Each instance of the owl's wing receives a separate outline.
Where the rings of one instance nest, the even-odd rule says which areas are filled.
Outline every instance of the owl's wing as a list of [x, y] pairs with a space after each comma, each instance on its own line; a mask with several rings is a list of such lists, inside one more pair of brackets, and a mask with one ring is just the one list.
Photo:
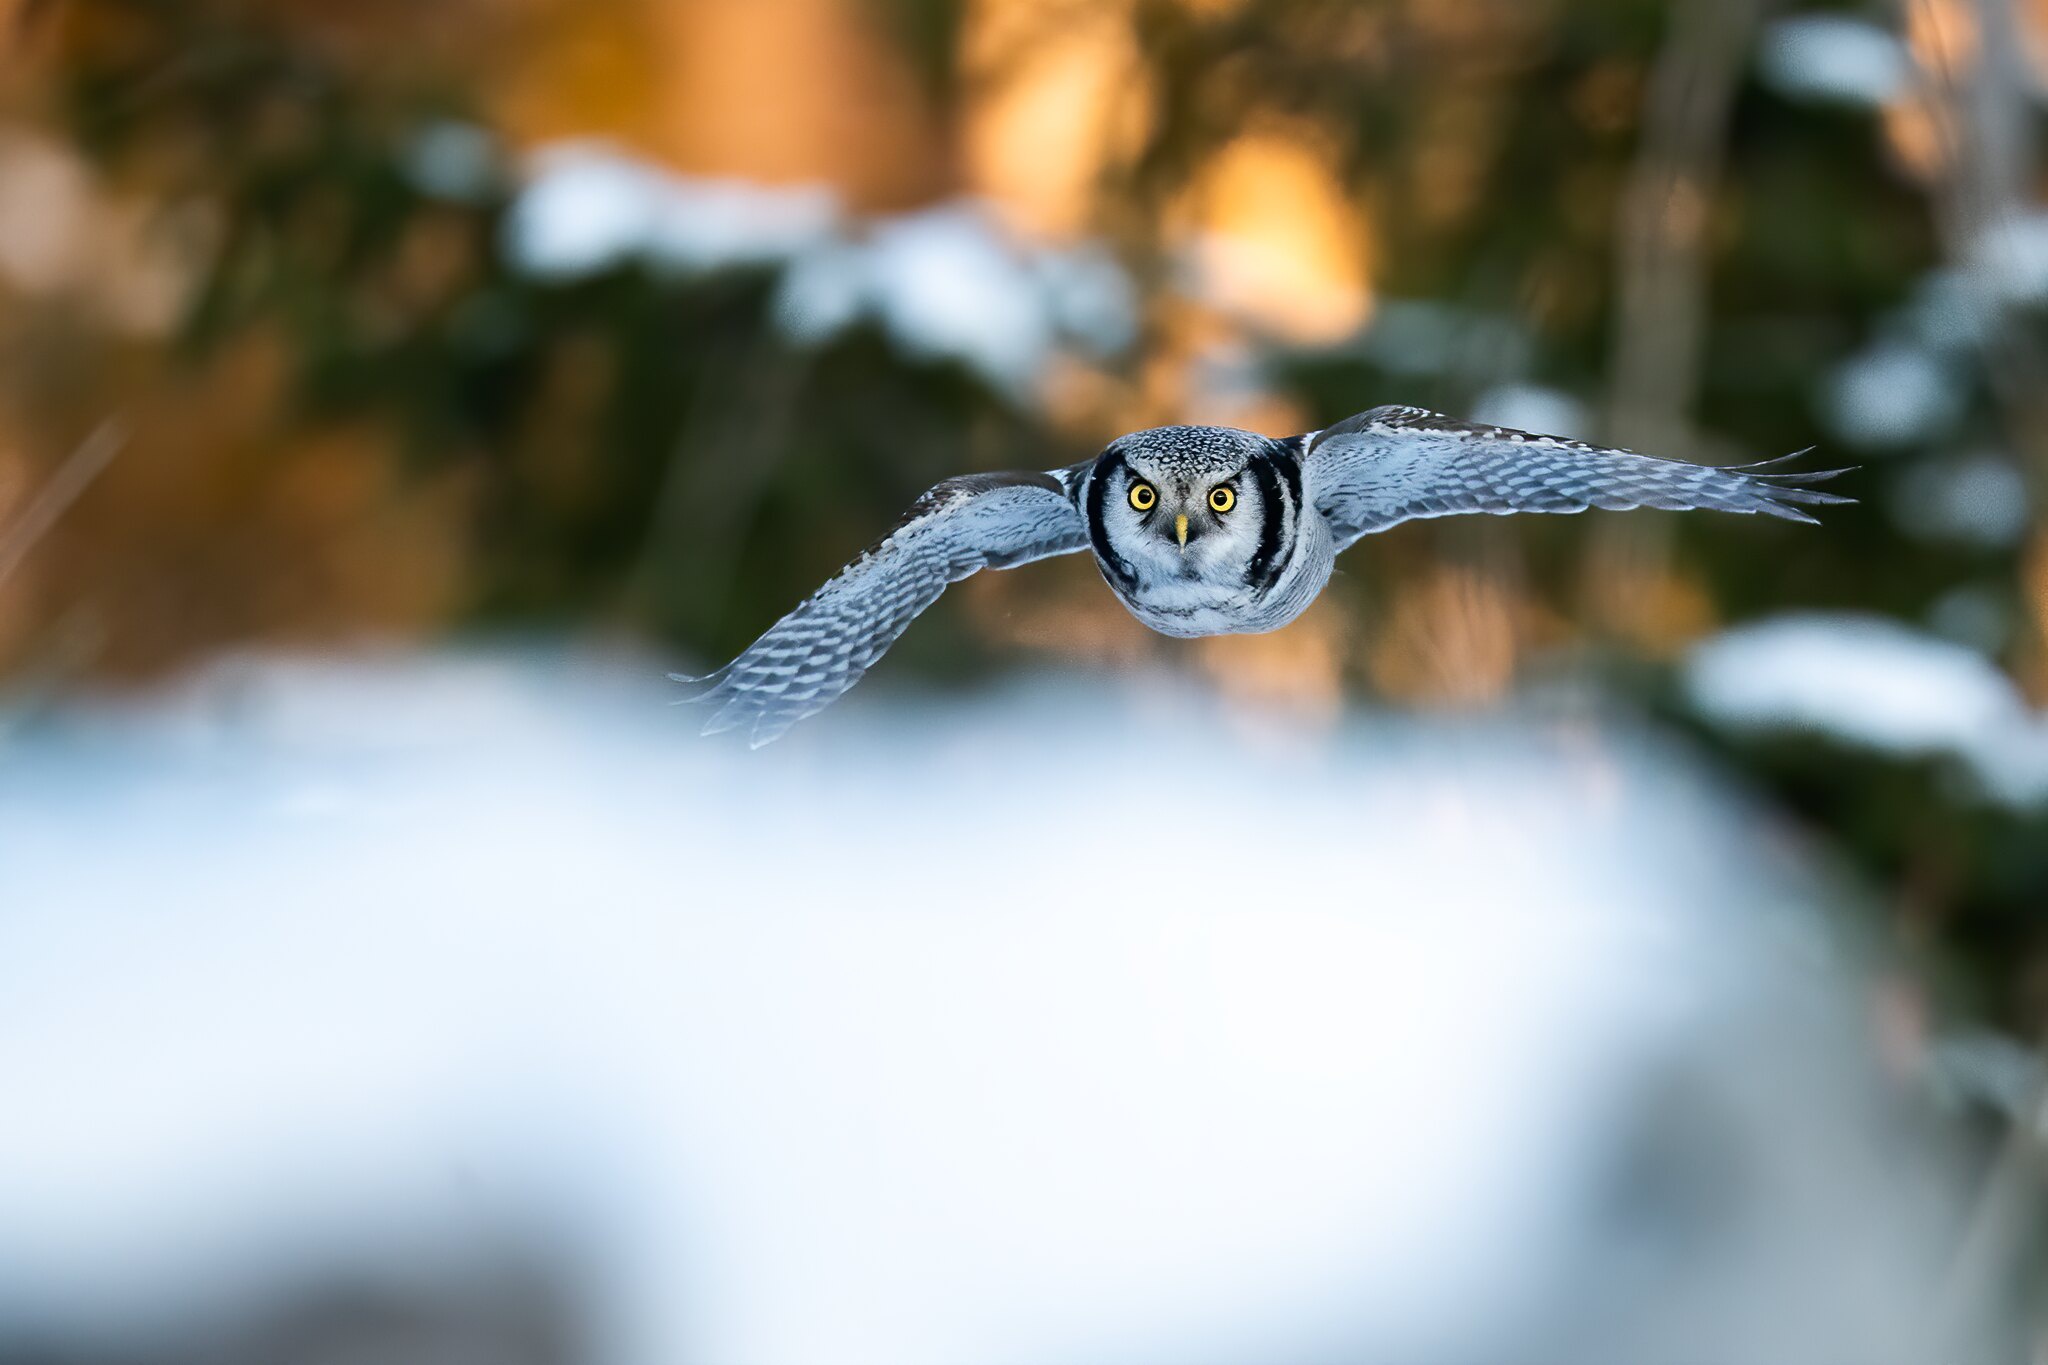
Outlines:
[[1852, 499], [1804, 486], [1848, 471], [1770, 472], [1776, 461], [1736, 468], [1702, 466], [1559, 438], [1459, 421], [1416, 407], [1390, 406], [1372, 409], [1304, 439], [1303, 473], [1306, 497], [1327, 519], [1339, 549], [1405, 520], [1468, 513], [1575, 513], [1591, 508], [1709, 509], [1813, 522], [1800, 505], [1849, 503]]
[[946, 480], [920, 497], [889, 532], [724, 667], [701, 679], [674, 675], [678, 681], [710, 684], [690, 701], [720, 703], [703, 728], [706, 735], [751, 724], [751, 745], [758, 748], [827, 706], [856, 684], [917, 616], [937, 600], [947, 585], [987, 568], [1001, 569], [1087, 547], [1087, 530], [1071, 494], [1089, 466], [1081, 464], [1061, 471], [978, 474]]

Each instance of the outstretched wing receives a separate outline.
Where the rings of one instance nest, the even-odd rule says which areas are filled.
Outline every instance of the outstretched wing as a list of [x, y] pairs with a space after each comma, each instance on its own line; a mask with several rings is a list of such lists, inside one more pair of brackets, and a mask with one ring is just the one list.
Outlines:
[[758, 748], [827, 706], [856, 684], [916, 617], [938, 599], [947, 585], [985, 568], [999, 569], [1087, 547], [1086, 526], [1069, 492], [1087, 466], [1049, 473], [995, 473], [948, 479], [917, 499], [896, 527], [770, 629], [730, 664], [701, 679], [675, 675], [678, 681], [710, 684], [690, 701], [720, 703], [703, 728], [706, 735], [751, 724], [751, 745]]
[[1410, 519], [1469, 513], [1575, 513], [1591, 508], [1709, 509], [1814, 521], [1799, 505], [1848, 503], [1854, 500], [1804, 486], [1848, 471], [1770, 472], [1776, 461], [1736, 468], [1702, 466], [1516, 430], [1462, 422], [1417, 407], [1387, 406], [1365, 412], [1305, 438], [1303, 473], [1306, 498], [1325, 515], [1340, 550], [1365, 535]]

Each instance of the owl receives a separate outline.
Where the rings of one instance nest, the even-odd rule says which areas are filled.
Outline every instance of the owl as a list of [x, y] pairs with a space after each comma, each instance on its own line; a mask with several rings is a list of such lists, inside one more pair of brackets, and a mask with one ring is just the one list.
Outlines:
[[1171, 637], [1274, 631], [1297, 618], [1326, 586], [1337, 555], [1362, 537], [1411, 519], [1471, 513], [1575, 513], [1590, 509], [1708, 509], [1813, 522], [1802, 507], [1854, 500], [1807, 486], [1849, 471], [1781, 472], [1782, 460], [1731, 468], [1703, 466], [1560, 438], [1455, 420], [1418, 407], [1382, 405], [1314, 433], [1281, 439], [1219, 426], [1170, 425], [1123, 435], [1093, 458], [1056, 471], [985, 473], [947, 479], [915, 501], [896, 526], [726, 666], [704, 677], [672, 676], [702, 689], [687, 700], [716, 704], [704, 733], [748, 727], [753, 747], [764, 745], [846, 693], [948, 585], [984, 569], [1005, 569], [1054, 555], [1090, 551], [1108, 587], [1139, 622]]

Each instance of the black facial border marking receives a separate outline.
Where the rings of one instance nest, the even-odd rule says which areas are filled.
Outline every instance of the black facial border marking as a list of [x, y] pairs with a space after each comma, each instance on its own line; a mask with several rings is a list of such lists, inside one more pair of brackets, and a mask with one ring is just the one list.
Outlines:
[[1258, 546], [1245, 571], [1245, 583], [1260, 593], [1270, 590], [1286, 562], [1280, 553], [1290, 509], [1283, 503], [1279, 478], [1272, 459], [1262, 454], [1254, 457], [1246, 468], [1258, 485], [1261, 498], [1262, 525]]
[[1106, 529], [1105, 510], [1111, 471], [1121, 468], [1128, 472], [1128, 466], [1121, 454], [1111, 447], [1100, 457], [1090, 478], [1087, 494], [1086, 518], [1091, 545], [1100, 563], [1114, 581], [1127, 592], [1136, 592], [1138, 584], [1135, 570], [1112, 546]]
[[1302, 437], [1296, 436], [1272, 443], [1270, 453], [1273, 464], [1278, 468], [1286, 483], [1292, 509], [1298, 529], [1298, 518], [1303, 509], [1302, 482]]

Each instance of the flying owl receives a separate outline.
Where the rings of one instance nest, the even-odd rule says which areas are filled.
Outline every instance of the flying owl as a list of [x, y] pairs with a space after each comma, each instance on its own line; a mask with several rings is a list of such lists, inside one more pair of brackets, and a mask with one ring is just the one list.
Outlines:
[[1814, 522], [1801, 507], [1854, 501], [1807, 485], [1848, 471], [1773, 472], [1783, 460], [1733, 468], [1711, 467], [1455, 419], [1411, 406], [1381, 406], [1310, 434], [1279, 439], [1218, 426], [1166, 426], [1123, 435], [1092, 459], [1054, 471], [986, 473], [947, 479], [917, 499], [894, 528], [724, 667], [702, 678], [672, 675], [681, 682], [707, 685], [692, 700], [719, 704], [704, 734], [748, 726], [756, 748], [848, 692], [946, 586], [986, 568], [1005, 569], [1042, 558], [1090, 550], [1111, 592], [1146, 627], [1179, 638], [1272, 631], [1293, 621], [1324, 589], [1338, 554], [1364, 536], [1412, 519], [1471, 513], [1576, 513], [1589, 509], [1707, 509]]

